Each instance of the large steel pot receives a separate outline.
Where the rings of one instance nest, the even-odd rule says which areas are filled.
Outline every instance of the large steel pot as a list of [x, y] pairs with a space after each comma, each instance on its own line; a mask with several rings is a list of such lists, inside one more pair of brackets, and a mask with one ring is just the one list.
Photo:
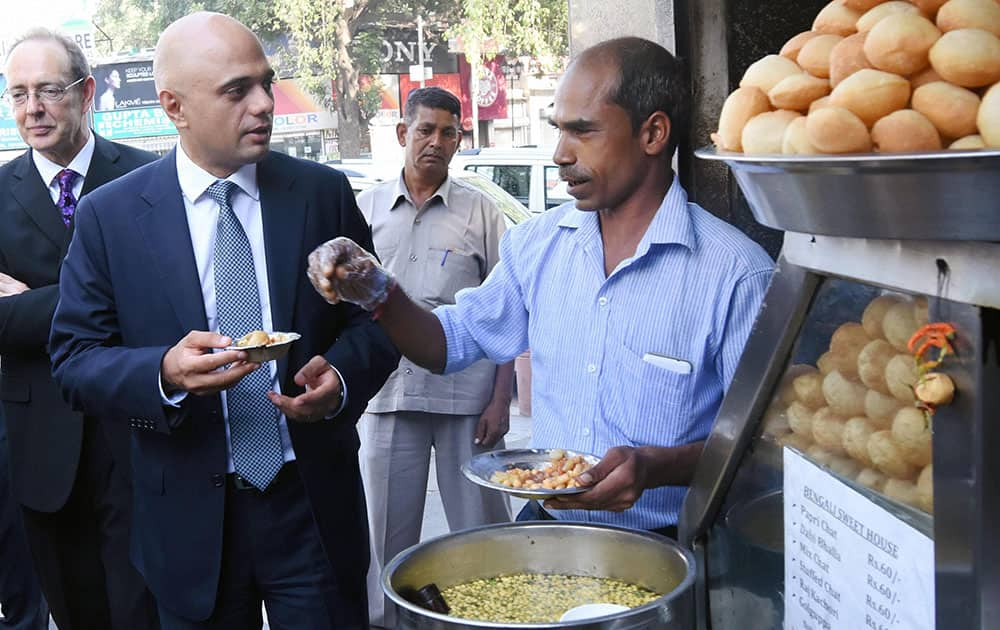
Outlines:
[[[696, 573], [693, 555], [668, 538], [651, 533], [593, 524], [543, 521], [495, 525], [448, 534], [410, 548], [396, 556], [386, 567], [382, 576], [383, 590], [398, 608], [397, 630], [444, 630], [494, 628], [577, 628], [589, 630], [691, 630], [694, 626], [693, 585]], [[579, 575], [613, 578], [640, 585], [664, 595], [649, 604], [612, 615], [584, 621], [512, 624], [466, 620], [434, 612], [413, 603], [401, 595], [411, 593], [432, 582], [442, 589], [477, 579], [524, 572]]]

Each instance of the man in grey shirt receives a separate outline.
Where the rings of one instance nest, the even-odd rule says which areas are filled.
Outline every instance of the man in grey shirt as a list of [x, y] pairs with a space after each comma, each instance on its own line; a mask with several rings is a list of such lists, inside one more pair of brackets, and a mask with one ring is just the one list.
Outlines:
[[[484, 360], [450, 376], [435, 375], [404, 358], [380, 392], [371, 401], [360, 423], [362, 471], [366, 490], [373, 551], [368, 580], [370, 619], [374, 627], [395, 627], [394, 609], [383, 599], [379, 578], [384, 564], [404, 549], [419, 542], [431, 451], [434, 447], [438, 486], [451, 531], [511, 520], [510, 508], [505, 496], [472, 484], [461, 476], [460, 466], [476, 453], [503, 445], [502, 439], [508, 429], [513, 363], [497, 366]], [[498, 261], [499, 241], [505, 227], [503, 213], [491, 199], [458, 179], [448, 177], [448, 166], [460, 142], [460, 103], [456, 97], [441, 88], [429, 87], [412, 91], [406, 103], [404, 121], [397, 125], [398, 140], [405, 149], [405, 165], [399, 178], [362, 192], [357, 201], [372, 229], [375, 249], [410, 297], [428, 309], [454, 302], [456, 291], [481, 284]]]

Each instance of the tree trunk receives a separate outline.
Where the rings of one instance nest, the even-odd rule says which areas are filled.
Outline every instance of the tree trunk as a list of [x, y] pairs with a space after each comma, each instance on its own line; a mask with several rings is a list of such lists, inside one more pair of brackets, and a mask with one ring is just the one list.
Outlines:
[[359, 85], [359, 74], [348, 49], [352, 38], [347, 20], [341, 17], [337, 24], [337, 53], [338, 67], [336, 84], [338, 109], [338, 146], [341, 158], [360, 158], [362, 145], [361, 136], [363, 132], [361, 111], [358, 99]]
[[338, 99], [338, 145], [341, 158], [356, 158], [361, 156], [362, 143], [361, 112], [357, 100], [341, 92], [344, 96]]

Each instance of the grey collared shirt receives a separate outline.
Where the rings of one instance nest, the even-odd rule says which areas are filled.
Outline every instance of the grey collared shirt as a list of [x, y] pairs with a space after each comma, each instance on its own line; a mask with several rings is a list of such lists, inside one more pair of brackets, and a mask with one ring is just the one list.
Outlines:
[[[415, 207], [401, 174], [396, 180], [383, 183], [360, 193], [357, 199], [359, 207], [372, 228], [375, 249], [384, 266], [393, 273], [408, 296], [428, 310], [443, 304], [453, 304], [458, 290], [480, 285], [499, 259], [499, 240], [505, 229], [503, 212], [491, 199], [460, 179], [449, 177], [420, 208]], [[369, 403], [368, 412], [421, 411], [446, 414], [469, 415], [481, 413], [491, 398], [496, 365], [488, 361], [479, 361], [460, 372], [448, 375], [435, 375], [415, 365], [404, 357], [382, 389]]]

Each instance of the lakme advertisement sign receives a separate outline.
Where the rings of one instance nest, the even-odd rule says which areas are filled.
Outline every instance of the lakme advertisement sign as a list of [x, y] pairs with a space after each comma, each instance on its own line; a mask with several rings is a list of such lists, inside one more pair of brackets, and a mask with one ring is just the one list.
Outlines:
[[160, 107], [154, 84], [152, 61], [138, 61], [136, 62], [108, 64], [94, 68], [93, 73], [97, 87], [95, 102], [95, 111], [103, 111], [144, 107]]
[[97, 87], [94, 105], [94, 127], [98, 134], [111, 139], [163, 136], [176, 134], [176, 129], [160, 108], [153, 77], [152, 61], [130, 61], [121, 63], [108, 64], [93, 68], [93, 73]]
[[94, 116], [94, 127], [97, 133], [105, 138], [116, 139], [176, 135], [176, 128], [159, 106], [154, 107], [96, 112]]

